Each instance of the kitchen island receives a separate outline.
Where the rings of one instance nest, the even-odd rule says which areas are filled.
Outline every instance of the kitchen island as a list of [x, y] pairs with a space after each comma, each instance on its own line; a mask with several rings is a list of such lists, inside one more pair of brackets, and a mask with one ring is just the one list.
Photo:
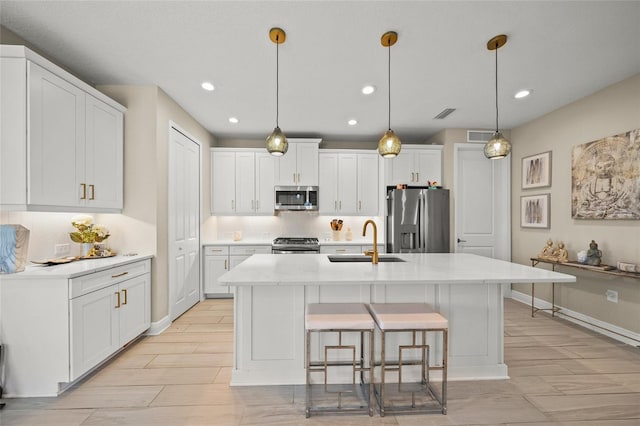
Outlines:
[[[381, 262], [376, 265], [369, 262], [331, 262], [325, 254], [278, 255], [268, 254], [254, 255], [220, 277], [222, 283], [235, 287], [234, 310], [234, 366], [231, 385], [264, 385], [301, 384], [305, 382], [304, 357], [304, 317], [306, 304], [345, 302], [375, 303], [416, 302], [429, 303], [449, 320], [450, 333], [449, 356], [449, 376], [450, 380], [497, 379], [509, 378], [503, 355], [503, 308], [502, 283], [575, 282], [574, 276], [469, 254], [435, 254], [386, 254], [379, 257], [399, 257], [403, 262]], [[319, 343], [316, 339], [312, 344], [312, 351], [318, 351]], [[438, 359], [439, 345], [434, 341], [432, 345]], [[390, 339], [389, 346], [398, 343]]]

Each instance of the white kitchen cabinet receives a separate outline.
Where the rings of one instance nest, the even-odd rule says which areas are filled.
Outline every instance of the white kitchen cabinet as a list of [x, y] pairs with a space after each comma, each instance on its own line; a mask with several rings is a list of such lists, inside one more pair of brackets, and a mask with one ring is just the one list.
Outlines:
[[318, 166], [319, 144], [322, 139], [298, 139], [290, 138], [288, 140], [289, 144], [287, 153], [283, 156], [276, 158], [276, 185], [303, 186], [318, 186]]
[[17, 397], [56, 396], [72, 383], [96, 367], [150, 327], [151, 315], [150, 308], [151, 262], [148, 257], [126, 258], [113, 258], [81, 261], [54, 267], [46, 271], [41, 268], [29, 268], [17, 276], [5, 276], [0, 283], [1, 319], [4, 343], [11, 350], [7, 350], [5, 364], [7, 371], [11, 371], [5, 382], [6, 394]]
[[126, 109], [88, 85], [23, 46], [0, 46], [0, 71], [3, 89], [0, 93], [2, 107], [0, 143], [0, 207], [10, 210], [59, 211], [121, 212], [123, 205], [123, 113]]
[[377, 215], [378, 207], [378, 155], [374, 153], [359, 152], [343, 150], [335, 151], [323, 150], [319, 156], [319, 213], [327, 215], [339, 214], [346, 215], [365, 215], [370, 216]]
[[254, 254], [266, 254], [271, 253], [271, 245], [242, 245], [206, 245], [203, 250], [204, 254], [204, 292], [206, 296], [221, 298], [233, 296], [233, 289], [228, 286], [224, 286], [219, 284], [218, 278], [223, 274]]
[[263, 150], [214, 148], [211, 151], [211, 175], [212, 203], [211, 210], [212, 214], [225, 215], [273, 215], [274, 207], [274, 187], [276, 159]]
[[228, 286], [219, 284], [218, 279], [220, 276], [229, 270], [229, 246], [205, 246], [204, 253], [204, 292], [207, 297], [228, 297], [232, 296]]
[[[320, 254], [361, 254], [368, 250], [372, 250], [373, 244], [366, 245], [348, 244], [334, 244], [326, 245], [322, 244], [320, 248]], [[384, 244], [378, 244], [378, 253], [384, 253]]]
[[235, 151], [211, 149], [211, 214], [235, 214], [235, 155]]
[[428, 181], [436, 181], [440, 184], [442, 181], [442, 145], [403, 145], [401, 152], [397, 157], [389, 159], [385, 159], [386, 171], [386, 185], [406, 184], [412, 186], [426, 186]]

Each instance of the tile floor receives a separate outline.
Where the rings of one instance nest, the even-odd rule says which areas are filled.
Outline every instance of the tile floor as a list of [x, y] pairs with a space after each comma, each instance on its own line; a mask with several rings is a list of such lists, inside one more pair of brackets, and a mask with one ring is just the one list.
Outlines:
[[498, 381], [449, 382], [448, 414], [404, 415], [369, 418], [365, 415], [331, 416], [304, 418], [304, 388], [299, 386], [255, 387], [229, 387], [232, 358], [232, 302], [228, 300], [206, 300], [193, 308], [160, 335], [140, 339], [94, 374], [57, 398], [8, 399], [6, 408], [0, 411], [0, 426], [27, 425], [138, 425], [168, 426], [177, 425], [404, 425], [504, 425], [537, 426], [558, 425], [623, 426], [640, 425], [640, 349], [617, 342], [570, 323], [541, 314], [531, 319], [529, 307], [511, 300], [505, 300], [505, 357], [511, 379]]

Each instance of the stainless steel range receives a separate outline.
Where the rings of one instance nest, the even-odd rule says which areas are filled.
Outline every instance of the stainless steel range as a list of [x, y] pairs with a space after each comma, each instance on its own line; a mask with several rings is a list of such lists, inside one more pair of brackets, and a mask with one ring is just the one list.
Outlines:
[[319, 239], [312, 237], [280, 237], [273, 240], [272, 247], [272, 253], [277, 254], [303, 254], [307, 253], [312, 254], [318, 254], [320, 251]]

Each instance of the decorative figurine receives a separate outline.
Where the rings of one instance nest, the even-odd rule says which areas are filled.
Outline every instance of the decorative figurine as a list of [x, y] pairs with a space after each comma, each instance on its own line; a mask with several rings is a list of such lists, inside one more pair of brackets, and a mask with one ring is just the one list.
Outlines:
[[594, 266], [599, 266], [601, 262], [602, 251], [598, 249], [598, 245], [593, 239], [590, 244], [590, 248], [587, 252], [586, 264]]
[[546, 245], [542, 250], [542, 251], [539, 255], [540, 258], [548, 259], [551, 258], [554, 252], [553, 243], [551, 239], [549, 239], [546, 244]]
[[568, 253], [566, 249], [563, 247], [565, 247], [563, 242], [562, 241], [558, 243], [558, 247], [554, 252], [553, 256], [553, 260], [558, 261], [556, 262], [564, 263], [568, 261]]

